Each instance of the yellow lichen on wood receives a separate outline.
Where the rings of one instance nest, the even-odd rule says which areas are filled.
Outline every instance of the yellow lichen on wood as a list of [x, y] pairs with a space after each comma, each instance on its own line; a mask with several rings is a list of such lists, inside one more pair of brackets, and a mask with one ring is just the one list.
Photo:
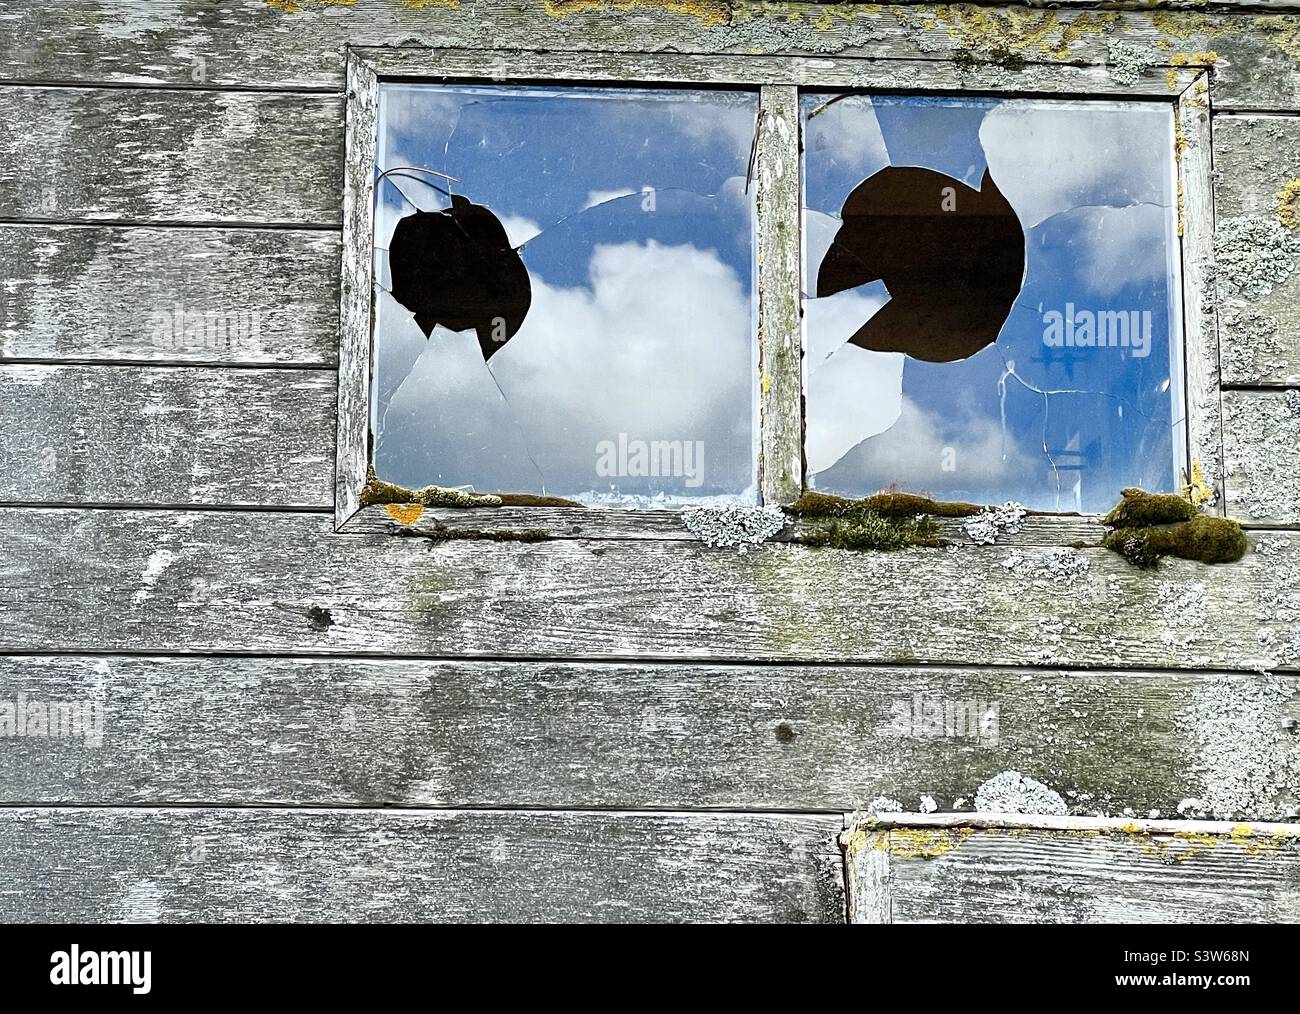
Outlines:
[[1208, 484], [1201, 465], [1199, 461], [1193, 461], [1190, 479], [1183, 472], [1184, 483], [1181, 488], [1181, 495], [1197, 508], [1214, 499], [1215, 494]]
[[1070, 56], [1072, 44], [1090, 35], [1104, 34], [1117, 22], [1119, 15], [1114, 12], [1081, 12], [1065, 19], [1056, 11], [990, 8], [964, 4], [937, 5], [929, 17], [942, 24], [950, 37], [956, 40], [963, 49], [985, 54], [995, 61], [1005, 62], [1037, 53], [1065, 60]]
[[1266, 33], [1271, 43], [1278, 49], [1300, 62], [1300, 20], [1293, 15], [1272, 15], [1255, 19], [1255, 25]]
[[1295, 178], [1288, 181], [1276, 195], [1279, 199], [1278, 218], [1284, 226], [1294, 229], [1300, 229], [1300, 178]]
[[903, 859], [934, 858], [944, 855], [958, 848], [976, 829], [968, 828], [934, 829], [894, 828], [888, 831], [876, 833], [873, 847], [892, 856]]
[[1172, 53], [1169, 58], [1170, 67], [1166, 73], [1167, 84], [1171, 92], [1179, 88], [1178, 69], [1193, 66], [1211, 68], [1218, 62], [1218, 55], [1217, 51], [1211, 51], [1181, 52]]
[[355, 5], [356, 0], [266, 0], [267, 6], [289, 13], [301, 13], [304, 9], [304, 5], [311, 6], [326, 7], [330, 6], [339, 7], [350, 7]]
[[433, 7], [439, 7], [454, 10], [460, 10], [460, 0], [399, 0], [400, 4], [405, 8], [415, 10]]
[[416, 523], [423, 514], [425, 509], [423, 504], [397, 504], [391, 503], [385, 505], [385, 510], [391, 518], [404, 525], [410, 525]]
[[612, 10], [625, 12], [640, 8], [653, 8], [694, 17], [707, 27], [725, 24], [731, 20], [731, 6], [722, 0], [544, 0], [544, 9], [547, 14], [557, 17], [592, 11], [600, 12]]

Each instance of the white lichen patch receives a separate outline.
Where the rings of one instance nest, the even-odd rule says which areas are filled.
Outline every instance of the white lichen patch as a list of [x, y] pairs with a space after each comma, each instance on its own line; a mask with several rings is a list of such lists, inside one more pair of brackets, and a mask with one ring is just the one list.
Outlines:
[[866, 805], [865, 812], [869, 814], [892, 813], [906, 812], [906, 807], [896, 799], [882, 795], [877, 797]]
[[1015, 551], [1000, 562], [1003, 568], [1019, 577], [1034, 579], [1044, 579], [1050, 583], [1071, 585], [1090, 572], [1090, 562], [1086, 554], [1070, 549], [1054, 549], [1042, 554], [1030, 556]]
[[1163, 59], [1159, 51], [1150, 46], [1136, 44], [1110, 37], [1107, 41], [1108, 53], [1108, 66], [1111, 78], [1117, 83], [1125, 85], [1136, 85], [1144, 70], [1162, 63]]
[[751, 546], [759, 544], [776, 535], [785, 527], [788, 518], [778, 506], [750, 506], [737, 504], [709, 505], [685, 507], [681, 512], [682, 522], [688, 530], [708, 545], [714, 547], [736, 547], [743, 553]]
[[1209, 614], [1208, 599], [1204, 582], [1192, 582], [1160, 581], [1156, 587], [1156, 611], [1161, 628], [1161, 641], [1171, 647], [1182, 649], [1187, 647], [1199, 632], [1205, 629]]
[[977, 810], [982, 812], [1063, 815], [1068, 814], [1068, 807], [1062, 796], [1045, 784], [1014, 770], [1001, 772], [984, 782], [977, 790], [975, 800]]
[[1009, 502], [999, 507], [986, 508], [978, 514], [964, 521], [963, 528], [970, 539], [975, 543], [981, 545], [993, 545], [1000, 535], [1019, 532], [1022, 521], [1026, 514], [1025, 508], [1021, 504], [1014, 502]]
[[1226, 294], [1256, 300], [1264, 298], [1291, 275], [1300, 260], [1300, 231], [1288, 229], [1274, 217], [1258, 216], [1239, 216], [1222, 220], [1218, 225], [1215, 236], [1215, 253], [1218, 279]]
[[1255, 384], [1280, 375], [1287, 369], [1287, 361], [1282, 343], [1278, 336], [1279, 328], [1277, 321], [1248, 307], [1243, 306], [1226, 309], [1220, 317], [1220, 353], [1222, 374], [1225, 382], [1244, 384]]
[[1300, 795], [1300, 741], [1290, 724], [1294, 692], [1291, 680], [1276, 676], [1222, 676], [1200, 682], [1176, 720], [1195, 748], [1186, 768], [1200, 786], [1197, 813], [1223, 819], [1286, 819]]
[[1289, 391], [1284, 394], [1232, 399], [1225, 403], [1225, 454], [1228, 476], [1228, 498], [1234, 514], [1287, 523], [1300, 520], [1300, 432], [1300, 392]]

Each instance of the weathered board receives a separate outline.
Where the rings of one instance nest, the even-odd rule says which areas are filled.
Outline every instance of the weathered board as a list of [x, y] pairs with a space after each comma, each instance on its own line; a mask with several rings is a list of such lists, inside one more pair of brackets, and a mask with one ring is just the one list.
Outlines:
[[[872, 554], [771, 544], [745, 554], [685, 542], [564, 540], [525, 544], [487, 540], [438, 542], [378, 535], [332, 536], [330, 517], [274, 513], [63, 510], [12, 508], [1, 513], [0, 647], [12, 650], [395, 654], [625, 659], [768, 660], [1253, 669], [1296, 667], [1300, 641], [1300, 534], [1259, 534], [1245, 560], [1227, 567], [1168, 560], [1155, 572], [1135, 569], [1110, 551], [971, 546]], [[312, 609], [329, 609], [334, 624], [320, 631], [309, 619]]]
[[1224, 395], [1225, 443], [1227, 465], [1227, 499], [1229, 514], [1254, 523], [1300, 524], [1300, 392], [1226, 391]]
[[542, 812], [477, 812], [236, 809], [0, 808], [0, 908], [8, 921], [93, 922], [370, 921], [843, 922], [842, 856], [835, 840], [844, 823], [839, 816]]
[[241, 0], [232, 14], [203, 0], [123, 0], [50, 6], [38, 0], [11, 0], [0, 18], [0, 71], [8, 80], [145, 84], [197, 88], [230, 87], [341, 89], [345, 46], [415, 45], [571, 51], [790, 53], [817, 56], [839, 54], [942, 61], [957, 56], [986, 60], [1014, 75], [1022, 63], [1107, 63], [1124, 75], [1133, 62], [1122, 47], [1134, 47], [1145, 61], [1166, 64], [1177, 54], [1215, 53], [1218, 99], [1226, 109], [1300, 109], [1300, 64], [1290, 15], [1192, 11], [994, 10], [966, 5], [838, 5], [652, 0], [635, 5], [568, 0], [477, 0], [473, 3], [360, 0], [350, 3]]
[[344, 105], [335, 96], [172, 89], [0, 87], [0, 122], [31, 126], [0, 133], [0, 219], [88, 222], [250, 223], [339, 227]]
[[[1300, 229], [1300, 118], [1276, 116], [1217, 116], [1214, 123], [1215, 205], [1222, 235], [1232, 228], [1232, 220], [1245, 218], [1257, 222], [1263, 231], [1233, 243], [1228, 252], [1241, 257], [1242, 269], [1221, 268], [1219, 286], [1222, 365], [1224, 384], [1300, 386], [1300, 253], [1287, 253], [1277, 240], [1291, 229]], [[1242, 291], [1253, 284], [1259, 291]]]
[[332, 454], [328, 442], [334, 416], [335, 374], [330, 370], [224, 369], [177, 367], [59, 366], [55, 365], [0, 365], [0, 500], [16, 503], [53, 503], [306, 506], [327, 509], [331, 504]]
[[87, 707], [82, 725], [7, 741], [0, 753], [0, 804], [175, 804], [709, 809], [787, 811], [864, 809], [882, 795], [918, 811], [924, 795], [943, 810], [970, 809], [982, 782], [1011, 768], [1053, 787], [1075, 813], [1176, 814], [1184, 800], [1198, 800], [1197, 813], [1224, 819], [1286, 819], [1300, 800], [1300, 738], [1284, 724], [1300, 718], [1300, 685], [1292, 675], [909, 667], [619, 664], [294, 658], [78, 656], [0, 658], [0, 703], [31, 711], [33, 730], [58, 706]]
[[850, 831], [844, 837], [849, 868], [851, 919], [856, 922], [1093, 923], [1240, 923], [1300, 921], [1300, 825], [1287, 828], [1213, 825], [1168, 833], [1135, 823], [1098, 822], [1067, 829], [1021, 827], [927, 826], [922, 818], [918, 826]]
[[335, 365], [338, 357], [338, 312], [339, 234], [312, 230], [145, 228], [71, 225], [0, 225], [0, 263], [4, 263], [4, 284], [0, 286], [0, 360]]

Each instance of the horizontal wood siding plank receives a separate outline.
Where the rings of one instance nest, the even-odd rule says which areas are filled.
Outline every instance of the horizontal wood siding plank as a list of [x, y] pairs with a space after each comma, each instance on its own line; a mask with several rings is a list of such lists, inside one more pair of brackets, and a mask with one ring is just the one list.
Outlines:
[[[329, 517], [280, 513], [115, 511], [10, 508], [0, 512], [0, 647], [11, 650], [240, 652], [600, 658], [666, 658], [1192, 668], [1248, 670], [1295, 666], [1300, 652], [1300, 534], [1252, 535], [1253, 551], [1233, 566], [1166, 561], [1156, 571], [1140, 571], [1109, 551], [999, 546], [865, 553], [766, 544], [746, 554], [689, 543], [552, 541], [530, 544], [333, 534]], [[331, 626], [315, 622], [313, 609], [330, 610]]]
[[[802, 810], [861, 810], [882, 795], [918, 811], [924, 795], [944, 810], [971, 809], [980, 783], [1012, 768], [1055, 788], [1075, 813], [1174, 813], [1185, 799], [1202, 800], [1198, 813], [1222, 819], [1285, 819], [1300, 799], [1300, 739], [1283, 724], [1300, 719], [1297, 677], [1250, 674], [921, 668], [725, 666], [108, 656], [0, 657], [0, 706], [28, 712], [34, 735], [8, 738], [0, 751], [0, 804], [194, 804]], [[67, 712], [81, 725], [45, 720]]]
[[420, 921], [619, 922], [840, 922], [844, 920], [841, 854], [835, 842], [841, 817], [494, 812], [65, 809], [0, 809], [0, 919], [17, 922], [416, 922]]
[[[876, 921], [882, 918], [880, 891], [887, 888], [889, 920], [896, 923], [1183, 923], [1200, 924], [1300, 922], [1300, 849], [1295, 838], [1271, 834], [1247, 835], [1224, 824], [1220, 834], [1166, 834], [1137, 831], [901, 828], [847, 833], [849, 862], [858, 868], [849, 879], [863, 902], [853, 908], [854, 921]], [[881, 878], [882, 855], [888, 874]]]
[[0, 122], [28, 126], [0, 132], [0, 217], [42, 221], [208, 222], [306, 224], [341, 228], [343, 103], [335, 96], [186, 90], [0, 87]]
[[234, 370], [182, 367], [0, 365], [0, 499], [14, 503], [167, 504], [301, 506], [325, 508], [331, 505], [332, 456], [324, 438], [332, 431], [336, 377], [332, 371], [263, 369]]
[[343, 87], [343, 46], [423, 45], [441, 47], [658, 52], [793, 53], [816, 57], [839, 54], [934, 60], [965, 54], [1008, 65], [1007, 76], [1014, 80], [1016, 62], [1113, 64], [1111, 41], [1146, 48], [1152, 61], [1165, 64], [1176, 54], [1216, 53], [1217, 101], [1231, 108], [1300, 109], [1300, 73], [1288, 33], [1291, 16], [1158, 11], [1028, 10], [1016, 24], [999, 23], [962, 5], [771, 5], [714, 1], [672, 11], [647, 2], [630, 15], [616, 5], [478, 0], [472, 4], [401, 4], [393, 0], [362, 0], [346, 5], [302, 2], [289, 11], [250, 2], [234, 16], [204, 0], [121, 0], [111, 5], [50, 5], [37, 0], [10, 0], [0, 24], [0, 73], [10, 80], [146, 83], [172, 86]]
[[[1266, 254], [1267, 241], [1259, 233], [1245, 241], [1238, 241], [1231, 253], [1245, 256], [1243, 269], [1221, 263], [1218, 287], [1222, 369], [1224, 384], [1300, 386], [1300, 256], [1285, 257], [1278, 248]], [[1215, 208], [1221, 235], [1241, 217], [1259, 220], [1264, 227], [1285, 235], [1286, 229], [1282, 216], [1284, 187], [1300, 178], [1300, 116], [1216, 116], [1214, 124]], [[1290, 199], [1291, 216], [1300, 213], [1300, 192]], [[1269, 272], [1277, 272], [1269, 284], [1261, 284]]]
[[332, 232], [262, 229], [129, 228], [88, 226], [0, 225], [0, 262], [6, 266], [4, 284], [0, 288], [0, 359], [249, 363], [337, 364], [338, 354], [338, 306], [339, 236]]
[[1226, 489], [1229, 514], [1254, 523], [1300, 524], [1300, 395], [1295, 392], [1227, 391], [1223, 394], [1225, 450], [1227, 468]]

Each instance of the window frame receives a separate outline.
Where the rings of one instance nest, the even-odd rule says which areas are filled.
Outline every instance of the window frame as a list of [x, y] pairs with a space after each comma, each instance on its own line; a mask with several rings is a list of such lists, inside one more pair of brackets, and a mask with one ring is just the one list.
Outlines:
[[[786, 505], [804, 490], [801, 275], [802, 221], [800, 90], [835, 89], [865, 93], [972, 95], [1013, 98], [1130, 99], [1170, 102], [1175, 120], [1181, 273], [1174, 281], [1181, 292], [1188, 469], [1199, 462], [1217, 496], [1214, 512], [1223, 513], [1223, 450], [1217, 319], [1212, 282], [1213, 234], [1210, 68], [1193, 65], [1146, 67], [1132, 84], [1116, 84], [1104, 67], [1030, 63], [1014, 73], [991, 63], [971, 65], [955, 61], [845, 57], [506, 51], [412, 47], [349, 47], [347, 52], [345, 166], [334, 528], [338, 532], [409, 530], [419, 522], [491, 512], [493, 529], [538, 527], [572, 537], [682, 538], [678, 511], [586, 508], [427, 508], [413, 514], [392, 505], [361, 505], [371, 457], [369, 409], [373, 330], [374, 175], [378, 96], [380, 83], [454, 82], [631, 86], [729, 86], [758, 90], [759, 120], [755, 149], [759, 426], [759, 487], [762, 503]], [[1060, 521], [1063, 535], [1070, 530], [1071, 515], [1047, 515]]]

